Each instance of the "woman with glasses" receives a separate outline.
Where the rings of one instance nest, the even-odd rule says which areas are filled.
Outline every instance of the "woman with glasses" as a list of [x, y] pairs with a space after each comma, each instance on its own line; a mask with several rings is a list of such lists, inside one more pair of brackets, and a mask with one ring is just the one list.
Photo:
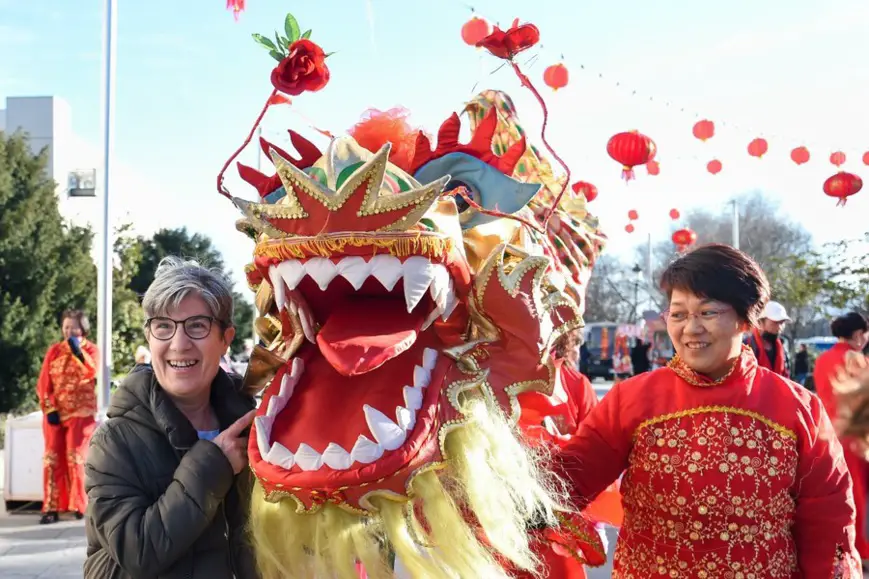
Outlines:
[[129, 375], [112, 397], [106, 421], [93, 436], [86, 467], [86, 485], [89, 501], [87, 526], [88, 550], [85, 572], [86, 578], [145, 577], [228, 579], [256, 577], [255, 566], [244, 533], [249, 492], [245, 434], [253, 418], [254, 401], [241, 390], [240, 380], [227, 375], [220, 367], [220, 359], [236, 333], [232, 325], [233, 305], [231, 287], [221, 275], [192, 262], [168, 258], [162, 261], [142, 303], [147, 318], [145, 334], [151, 354], [151, 366]]
[[581, 508], [621, 475], [625, 516], [614, 560], [613, 578], [743, 578], [768, 579], [863, 578], [855, 545], [855, 515], [850, 476], [830, 421], [817, 396], [759, 365], [751, 350], [742, 344], [743, 333], [754, 327], [771, 291], [763, 271], [749, 256], [726, 245], [709, 245], [678, 258], [663, 273], [661, 287], [670, 302], [665, 325], [677, 353], [668, 366], [615, 385], [590, 414], [560, 457], [564, 476], [573, 484]]

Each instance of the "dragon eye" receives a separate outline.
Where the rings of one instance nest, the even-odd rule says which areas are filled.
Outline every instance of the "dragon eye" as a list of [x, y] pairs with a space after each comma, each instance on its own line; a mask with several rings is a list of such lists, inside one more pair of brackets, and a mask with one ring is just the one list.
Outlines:
[[463, 213], [470, 208], [470, 205], [462, 194], [457, 190], [461, 189], [469, 197], [473, 199], [475, 196], [472, 188], [467, 185], [466, 183], [459, 180], [451, 180], [444, 189], [444, 193], [452, 192], [455, 191], [454, 198], [459, 213]]

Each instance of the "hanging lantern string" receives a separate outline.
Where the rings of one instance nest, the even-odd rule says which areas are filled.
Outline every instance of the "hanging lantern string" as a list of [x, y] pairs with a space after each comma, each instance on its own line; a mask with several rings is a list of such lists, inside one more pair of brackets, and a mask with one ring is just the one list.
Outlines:
[[[869, 145], [863, 146], [840, 147], [808, 143], [806, 139], [784, 134], [757, 130], [752, 127], [724, 120], [714, 120], [716, 116], [698, 113], [693, 107], [684, 106], [664, 98], [657, 98], [640, 90], [634, 89], [622, 82], [580, 63], [577, 66], [580, 72], [599, 81], [607, 84], [632, 97], [661, 105], [666, 108], [677, 113], [696, 119], [706, 118], [713, 119], [716, 125], [759, 137], [796, 143], [794, 146], [805, 146], [810, 149], [837, 151], [843, 151], [852, 160], [860, 159], [864, 152], [869, 151]], [[542, 51], [547, 54], [551, 52], [559, 56], [553, 61], [565, 61], [565, 55], [563, 51], [552, 51], [546, 48], [545, 43], [541, 43], [536, 46], [537, 52], [527, 60], [523, 66], [532, 66], [538, 62]], [[477, 17], [484, 18], [477, 8], [461, 0], [454, 0], [460, 5]], [[485, 18], [489, 22], [497, 26], [497, 21]], [[499, 71], [505, 65], [500, 65], [492, 74]]]

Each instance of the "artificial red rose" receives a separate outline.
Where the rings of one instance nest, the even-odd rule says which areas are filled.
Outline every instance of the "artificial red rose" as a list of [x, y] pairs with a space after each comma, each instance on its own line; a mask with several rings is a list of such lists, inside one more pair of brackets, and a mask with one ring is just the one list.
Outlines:
[[540, 38], [539, 30], [535, 25], [528, 23], [520, 26], [517, 18], [506, 32], [495, 26], [492, 32], [475, 45], [487, 49], [490, 53], [499, 58], [510, 60], [519, 53], [532, 47], [538, 43]]
[[330, 73], [325, 63], [326, 56], [321, 47], [307, 39], [300, 39], [290, 45], [288, 55], [276, 66], [271, 75], [271, 81], [274, 87], [281, 92], [295, 96], [307, 91], [315, 92], [325, 87], [330, 78]]

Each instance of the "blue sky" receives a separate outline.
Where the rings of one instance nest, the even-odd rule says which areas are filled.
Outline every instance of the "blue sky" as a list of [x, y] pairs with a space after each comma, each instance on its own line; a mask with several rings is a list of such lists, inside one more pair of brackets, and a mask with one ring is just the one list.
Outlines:
[[[720, 207], [731, 194], [757, 189], [782, 202], [784, 211], [810, 228], [819, 242], [860, 235], [865, 232], [869, 190], [852, 199], [843, 211], [821, 192], [822, 181], [836, 170], [827, 159], [839, 147], [850, 156], [845, 168], [869, 175], [859, 158], [869, 149], [869, 115], [864, 114], [869, 86], [869, 7], [861, 0], [783, 0], [712, 2], [695, 0], [594, 2], [483, 0], [473, 3], [480, 15], [507, 26], [515, 16], [538, 24], [543, 37], [539, 60], [527, 73], [539, 82], [544, 67], [563, 56], [572, 76], [568, 87], [556, 93], [544, 90], [551, 109], [550, 141], [570, 164], [575, 178], [595, 182], [601, 195], [592, 205], [611, 238], [611, 251], [625, 254], [650, 231], [655, 239], [669, 236], [669, 208]], [[541, 116], [537, 105], [506, 67], [492, 75], [500, 62], [460, 42], [459, 28], [471, 15], [466, 3], [456, 0], [420, 1], [372, 0], [373, 30], [363, 0], [299, 3], [252, 0], [238, 23], [224, 9], [224, 0], [182, 2], [120, 2], [117, 73], [116, 156], [125, 169], [119, 180], [115, 212], [129, 211], [152, 226], [184, 226], [210, 235], [238, 272], [250, 256], [251, 245], [233, 229], [235, 209], [214, 191], [215, 175], [224, 161], [244, 138], [271, 88], [268, 75], [275, 62], [249, 38], [252, 32], [268, 33], [282, 26], [284, 14], [290, 10], [328, 52], [332, 80], [325, 90], [296, 98], [293, 105], [266, 116], [265, 134], [280, 142], [286, 128], [300, 130], [322, 146], [326, 145], [295, 112], [338, 134], [353, 124], [367, 107], [405, 106], [413, 112], [413, 122], [431, 130], [482, 88], [499, 88], [511, 94], [529, 134], [536, 132]], [[97, 147], [100, 135], [100, 67], [102, 1], [75, 0], [0, 1], [0, 97], [53, 94], [65, 98], [72, 107], [75, 133]], [[605, 155], [606, 140], [614, 133], [636, 128], [657, 140], [662, 174], [652, 179], [640, 168], [638, 181], [626, 186], [619, 178], [619, 167]], [[717, 122], [717, 136], [704, 145], [690, 135], [696, 112]], [[771, 152], [762, 161], [747, 157], [745, 145], [758, 135], [768, 138]], [[813, 153], [812, 163], [798, 168], [787, 158], [792, 147], [805, 144]], [[628, 208], [637, 208], [642, 216], [634, 237], [623, 232]], [[714, 177], [705, 172], [706, 162], [714, 157], [724, 162], [725, 171]], [[253, 148], [241, 160], [254, 164]], [[238, 187], [235, 195], [253, 195]]]

